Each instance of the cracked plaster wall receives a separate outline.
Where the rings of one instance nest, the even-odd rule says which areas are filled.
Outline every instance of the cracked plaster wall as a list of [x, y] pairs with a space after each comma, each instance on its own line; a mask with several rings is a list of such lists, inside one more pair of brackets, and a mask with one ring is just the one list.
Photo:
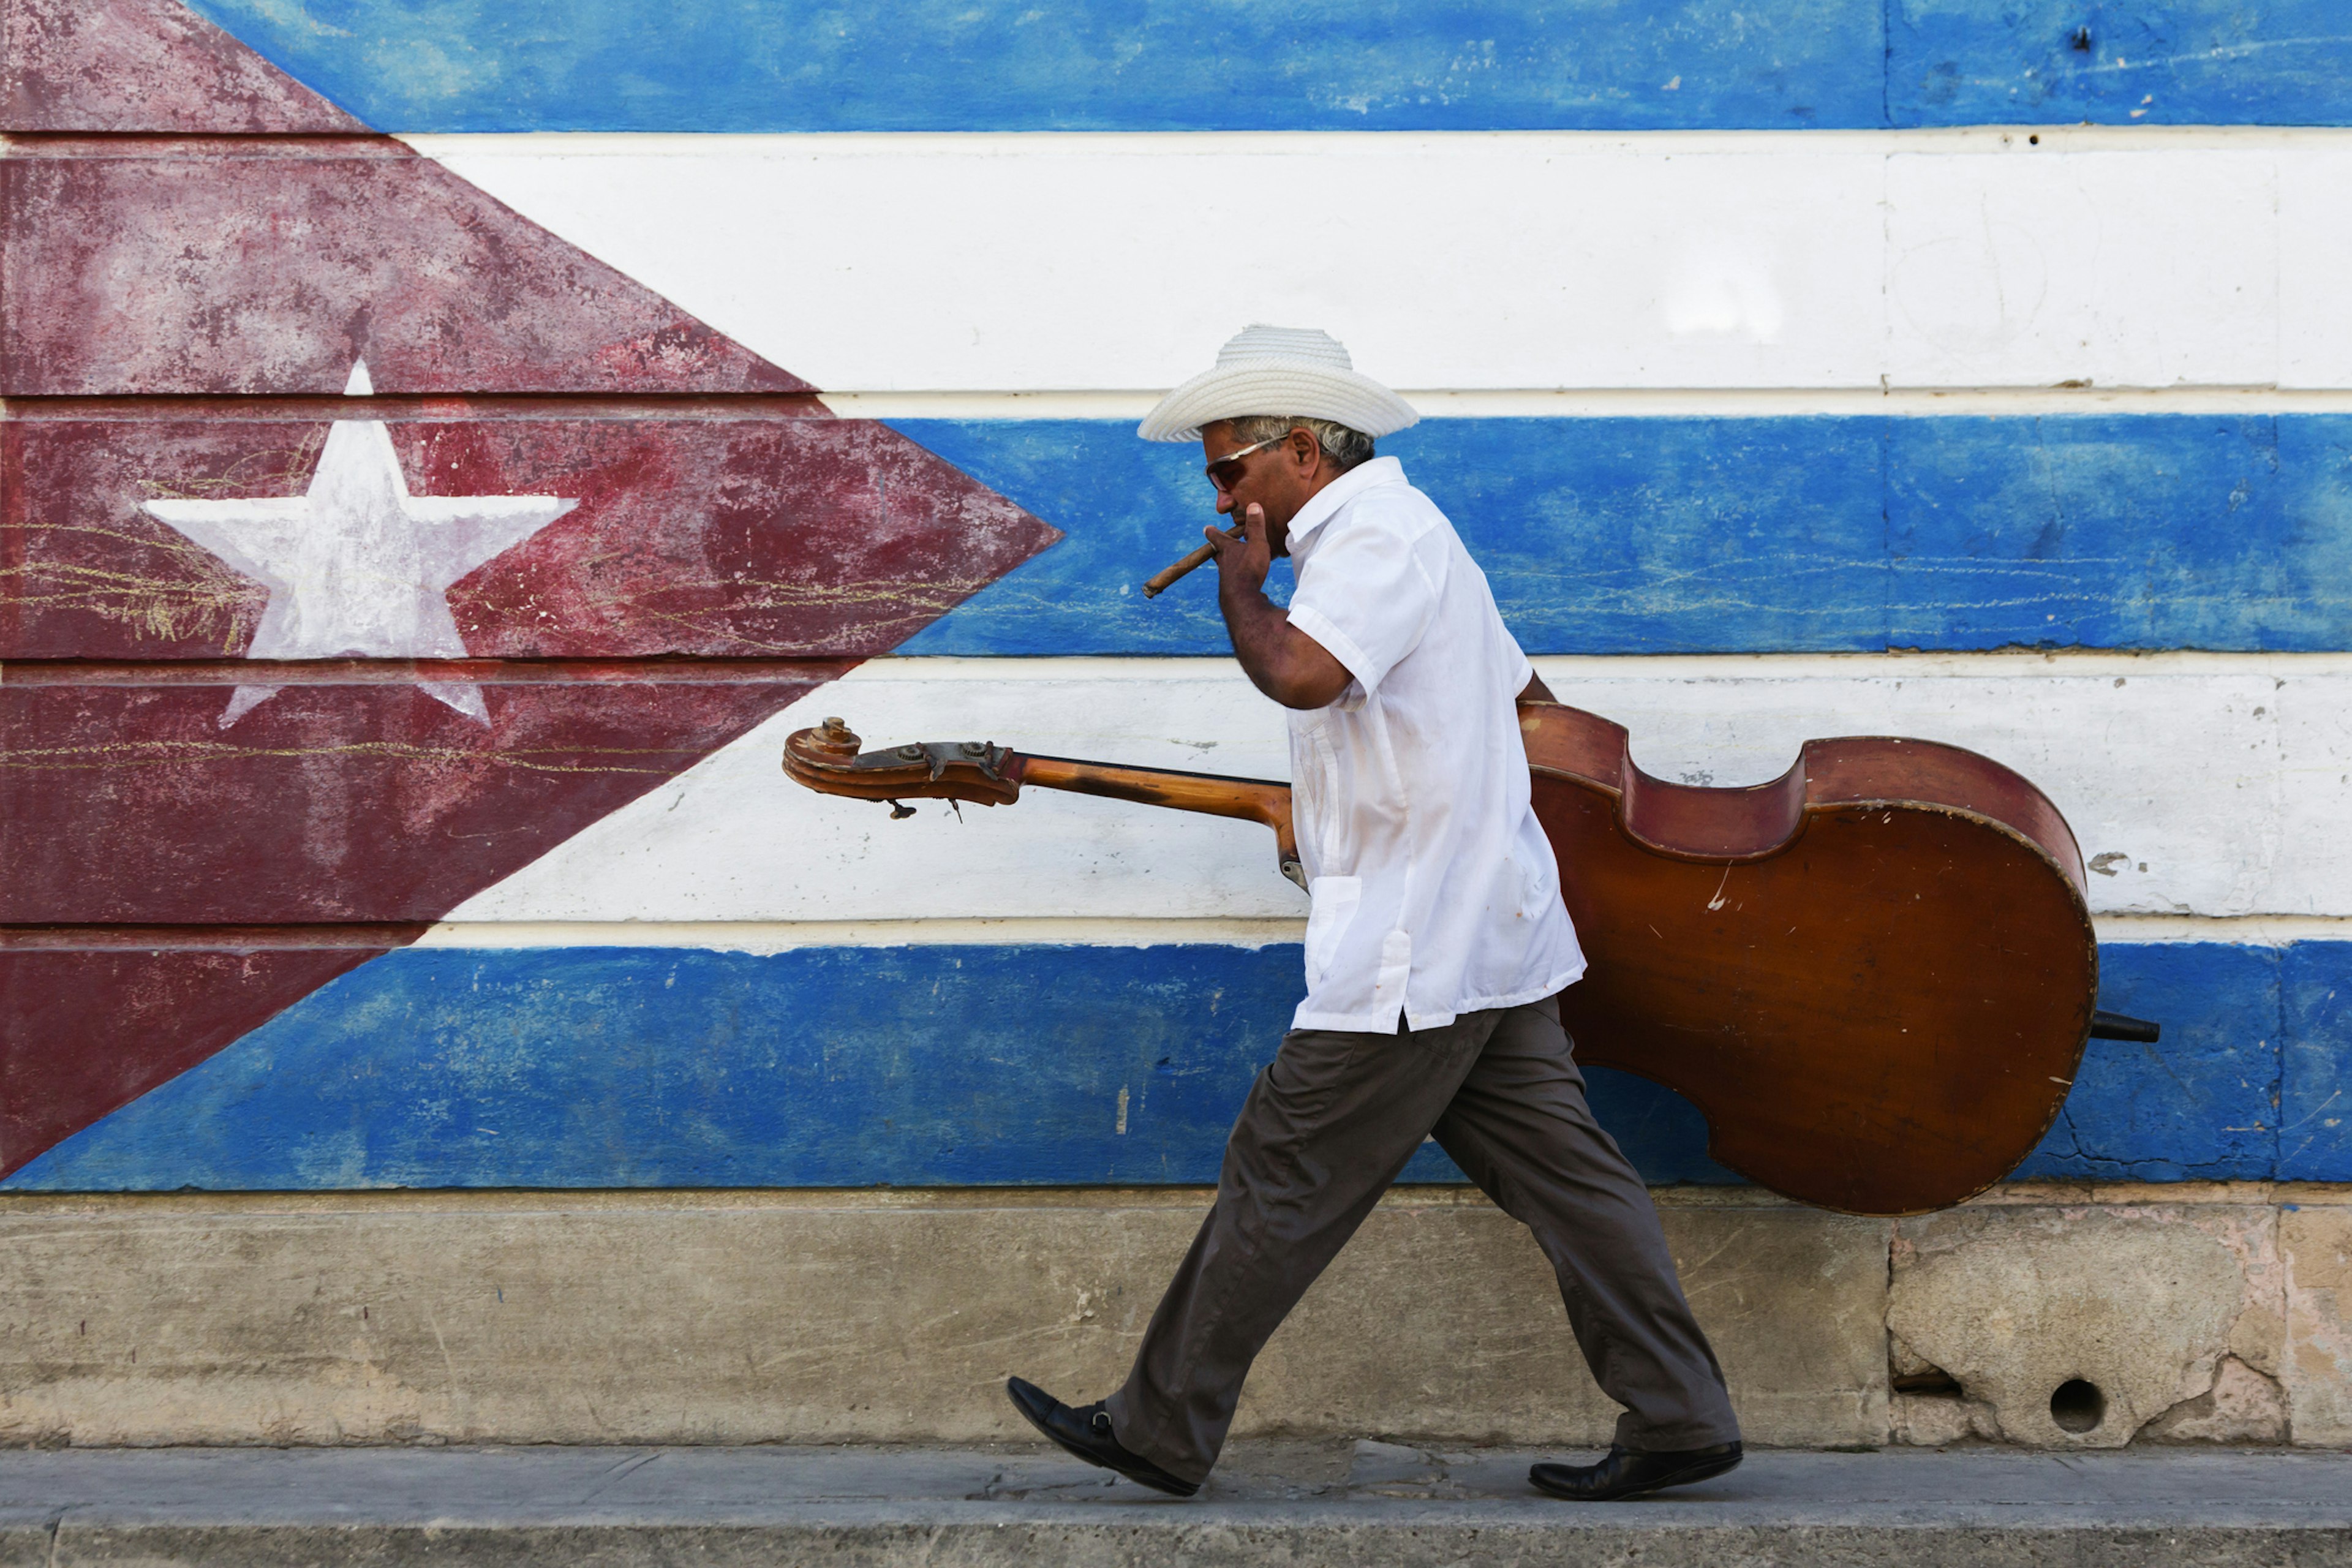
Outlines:
[[[0, 1443], [219, 1443], [892, 1441], [1017, 1439], [1000, 1386], [1010, 1372], [1084, 1400], [1116, 1382], [1207, 1196], [1196, 1189], [1095, 1192], [0, 1196]], [[1992, 1441], [2064, 1448], [2148, 1442], [2352, 1444], [2352, 1188], [2251, 1184], [2122, 1187], [2020, 1184], [1948, 1213], [1896, 1222], [1822, 1214], [1743, 1189], [1663, 1188], [1656, 1196], [1693, 1304], [1720, 1354], [1751, 1442], [1787, 1447]], [[1471, 1194], [1414, 1187], [1387, 1200], [1264, 1353], [1244, 1396], [1237, 1432], [1473, 1442], [1606, 1443], [1613, 1413], [1583, 1371], [1547, 1266], [1525, 1231]], [[2107, 1418], [2082, 1434], [2055, 1425], [2051, 1391], [2078, 1377], [2104, 1391]], [[1958, 1385], [1942, 1395], [1917, 1386], [1941, 1372]]]
[[[1993, 1204], [1904, 1221], [1891, 1248], [1890, 1359], [1897, 1375], [1937, 1367], [1960, 1385], [1936, 1406], [1912, 1394], [1894, 1418], [1905, 1440], [1942, 1442], [1966, 1436], [2054, 1447], [2120, 1447], [2162, 1417], [2166, 1436], [2244, 1437], [2284, 1429], [2284, 1406], [2275, 1395], [2284, 1328], [2284, 1289], [2277, 1247], [2276, 1210], [2267, 1205], [2157, 1203], [2110, 1206]], [[2094, 1385], [2104, 1406], [2087, 1430], [2068, 1430], [2053, 1412], [2057, 1390], [2077, 1381]]]

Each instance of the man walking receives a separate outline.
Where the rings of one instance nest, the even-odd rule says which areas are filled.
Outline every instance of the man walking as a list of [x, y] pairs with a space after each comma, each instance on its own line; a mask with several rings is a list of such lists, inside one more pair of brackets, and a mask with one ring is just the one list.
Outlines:
[[[1272, 1064], [1258, 1076], [1229, 1140], [1215, 1202], [1150, 1324], [1128, 1383], [1104, 1402], [1074, 1409], [1017, 1377], [1007, 1390], [1025, 1417], [1069, 1452], [1167, 1492], [1191, 1496], [1213, 1467], [1255, 1355], [1430, 1135], [1500, 1207], [1529, 1226], [1555, 1268], [1576, 1339], [1601, 1389], [1624, 1407], [1609, 1457], [1595, 1466], [1536, 1465], [1530, 1480], [1553, 1496], [1598, 1501], [1719, 1476], [1740, 1462], [1738, 1431], [1717, 1361], [1684, 1300], [1654, 1208], [1637, 1174], [1591, 1116], [1553, 997], [1584, 971], [1549, 845], [1535, 816], [1514, 700], [1550, 698], [1499, 617], [1485, 578], [1440, 510], [1372, 443], [1417, 418], [1397, 395], [1354, 371], [1345, 349], [1323, 332], [1253, 326], [1226, 343], [1214, 368], [1168, 395], [1139, 426], [1144, 439], [1201, 439], [1220, 510], [1244, 522], [1239, 542], [1213, 528], [1222, 609], [1239, 662], [1259, 690], [1289, 710], [1294, 823], [1312, 901], [1306, 940], [1306, 994]], [[1291, 555], [1297, 584], [1286, 614], [1262, 592], [1273, 556]]]

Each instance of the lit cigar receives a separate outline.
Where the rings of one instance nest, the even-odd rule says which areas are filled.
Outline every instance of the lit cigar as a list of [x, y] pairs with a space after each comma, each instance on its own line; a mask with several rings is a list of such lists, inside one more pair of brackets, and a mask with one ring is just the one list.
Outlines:
[[[1214, 553], [1213, 547], [1205, 543], [1150, 577], [1141, 585], [1145, 598], [1151, 598], [1212, 560]], [[1224, 532], [1224, 537], [1237, 542], [1244, 537], [1243, 525], [1237, 524]]]

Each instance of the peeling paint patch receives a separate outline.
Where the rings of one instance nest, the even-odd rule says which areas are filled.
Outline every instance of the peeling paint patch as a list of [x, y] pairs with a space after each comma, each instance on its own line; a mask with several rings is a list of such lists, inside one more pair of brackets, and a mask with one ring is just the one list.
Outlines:
[[2257, 1371], [2233, 1357], [2224, 1357], [2217, 1365], [2211, 1388], [2176, 1405], [2142, 1429], [2144, 1440], [2182, 1443], [2276, 1444], [2286, 1440], [2289, 1434], [2289, 1413], [2285, 1394], [2276, 1379]]

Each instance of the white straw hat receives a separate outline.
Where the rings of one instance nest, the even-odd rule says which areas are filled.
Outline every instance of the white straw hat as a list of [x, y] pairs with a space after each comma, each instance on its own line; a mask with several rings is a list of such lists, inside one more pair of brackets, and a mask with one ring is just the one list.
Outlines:
[[1222, 419], [1255, 416], [1297, 416], [1332, 420], [1377, 438], [1416, 424], [1419, 416], [1395, 393], [1354, 370], [1347, 349], [1323, 331], [1253, 324], [1226, 342], [1218, 353], [1215, 367], [1168, 393], [1139, 426], [1138, 436], [1155, 442], [1198, 439], [1202, 425]]

